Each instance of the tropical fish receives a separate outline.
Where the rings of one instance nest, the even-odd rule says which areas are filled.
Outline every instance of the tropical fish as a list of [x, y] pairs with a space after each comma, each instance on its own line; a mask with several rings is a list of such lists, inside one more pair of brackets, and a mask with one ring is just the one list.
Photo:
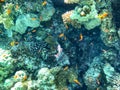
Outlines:
[[59, 36], [59, 38], [64, 37], [64, 33], [61, 33]]
[[100, 19], [103, 19], [107, 17], [108, 16], [108, 12], [104, 12], [104, 13], [98, 15], [99, 20]]
[[10, 46], [14, 46], [18, 44], [19, 43], [15, 41], [11, 41], [13, 42], [10, 42]]
[[82, 84], [76, 79], [72, 80], [77, 84], [81, 86], [82, 88]]
[[35, 33], [36, 32], [35, 28], [33, 31], [32, 29], [32, 33]]
[[45, 6], [47, 3], [47, 1], [43, 1], [42, 4], [42, 6]]
[[79, 36], [79, 41], [82, 41], [83, 39], [83, 35], [81, 33]]
[[59, 38], [64, 38], [65, 41], [66, 39], [66, 35], [65, 37], [64, 33], [61, 33], [59, 36]]
[[69, 67], [67, 66], [65, 67], [64, 68], [63, 70], [65, 71], [68, 70]]

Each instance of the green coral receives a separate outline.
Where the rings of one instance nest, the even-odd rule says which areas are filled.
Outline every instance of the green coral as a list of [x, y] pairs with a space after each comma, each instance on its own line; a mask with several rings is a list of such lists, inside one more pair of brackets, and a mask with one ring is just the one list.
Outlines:
[[11, 30], [14, 25], [13, 19], [9, 17], [7, 18], [5, 18], [4, 22], [3, 20], [4, 28], [10, 30]]
[[97, 4], [93, 1], [90, 2], [93, 4], [87, 4], [89, 5], [84, 4], [83, 7], [77, 6], [79, 7], [76, 7], [74, 11], [71, 16], [70, 15], [71, 20], [75, 20], [76, 22], [77, 23], [83, 25], [84, 25], [85, 28], [89, 30], [90, 30], [96, 27], [97, 25], [98, 27], [101, 23], [100, 19], [97, 17], [98, 15], [95, 4]]
[[[12, 11], [13, 5], [15, 4], [10, 3], [8, 5], [7, 3], [4, 7], [4, 11], [1, 15], [0, 13], [0, 23], [3, 23], [5, 29], [10, 30], [11, 30], [14, 25], [14, 21], [13, 23], [14, 19], [12, 15], [10, 15]], [[10, 14], [6, 13], [8, 12], [9, 9]]]
[[1, 58], [0, 63], [0, 82], [2, 82], [7, 76], [8, 78], [8, 75], [14, 71], [14, 67], [13, 63], [14, 59], [12, 58], [11, 57], [10, 51], [6, 50], [0, 49], [0, 55], [1, 53], [0, 58]]

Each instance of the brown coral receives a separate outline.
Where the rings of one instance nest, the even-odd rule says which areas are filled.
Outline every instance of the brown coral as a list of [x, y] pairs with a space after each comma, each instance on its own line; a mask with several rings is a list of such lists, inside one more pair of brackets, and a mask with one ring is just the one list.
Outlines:
[[62, 18], [65, 25], [65, 26], [69, 24], [70, 24], [76, 28], [81, 28], [81, 26], [78, 22], [77, 24], [77, 21], [71, 19], [70, 17], [74, 11], [75, 10], [70, 10], [72, 11], [67, 11], [66, 13], [62, 14]]
[[70, 24], [72, 20], [71, 21], [70, 17], [73, 12], [73, 10], [69, 11], [65, 12], [67, 13], [62, 14], [62, 17], [64, 24]]

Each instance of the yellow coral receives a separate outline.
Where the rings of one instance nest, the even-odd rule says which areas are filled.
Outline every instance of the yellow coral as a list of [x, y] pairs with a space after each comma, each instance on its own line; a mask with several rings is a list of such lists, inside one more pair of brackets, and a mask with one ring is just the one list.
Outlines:
[[103, 19], [107, 17], [108, 15], [108, 13], [106, 12], [103, 13], [98, 15], [98, 16], [99, 19]]

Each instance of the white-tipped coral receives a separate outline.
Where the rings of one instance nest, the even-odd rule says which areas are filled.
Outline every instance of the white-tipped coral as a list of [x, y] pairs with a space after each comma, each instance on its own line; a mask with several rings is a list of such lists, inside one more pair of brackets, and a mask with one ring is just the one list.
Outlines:
[[64, 0], [64, 3], [69, 4], [79, 3], [80, 0]]

